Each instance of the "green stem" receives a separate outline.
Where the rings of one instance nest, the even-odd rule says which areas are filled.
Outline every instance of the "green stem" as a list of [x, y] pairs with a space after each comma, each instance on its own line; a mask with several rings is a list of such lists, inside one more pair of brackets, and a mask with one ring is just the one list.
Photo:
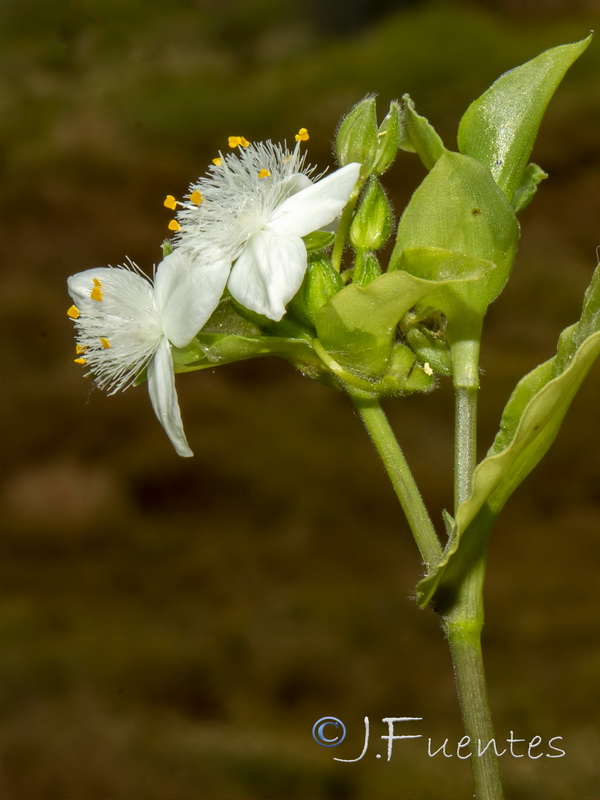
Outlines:
[[476, 439], [478, 387], [455, 387], [455, 436], [454, 493], [455, 509], [469, 498], [472, 488], [472, 478], [476, 463]]
[[341, 272], [341, 263], [343, 251], [347, 240], [354, 211], [364, 182], [363, 178], [360, 177], [345, 207], [339, 222], [331, 255], [331, 263], [333, 267], [337, 272]]
[[442, 551], [440, 543], [413, 476], [384, 412], [377, 399], [350, 392], [351, 398], [381, 458], [407, 519], [425, 565], [430, 569], [441, 559]]
[[[502, 800], [503, 793], [495, 742], [485, 748], [495, 737], [488, 698], [481, 646], [481, 635], [484, 619], [483, 586], [485, 574], [485, 547], [481, 547], [481, 556], [475, 560], [459, 588], [452, 604], [443, 614], [443, 625], [450, 647], [463, 723], [471, 744], [471, 766], [476, 800]], [[471, 335], [454, 342], [453, 355], [456, 408], [455, 429], [455, 463], [454, 478], [455, 516], [459, 505], [471, 496], [473, 475], [476, 464], [476, 453], [479, 337], [475, 329]], [[488, 535], [491, 522], [484, 514], [480, 519], [481, 530], [477, 533], [483, 538]]]
[[503, 800], [503, 792], [485, 676], [480, 639], [483, 622], [483, 608], [482, 589], [485, 572], [485, 555], [472, 568], [461, 587], [457, 602], [444, 617], [443, 626], [449, 645], [453, 663], [460, 707], [465, 731], [470, 740], [471, 754], [470, 760], [476, 800]]

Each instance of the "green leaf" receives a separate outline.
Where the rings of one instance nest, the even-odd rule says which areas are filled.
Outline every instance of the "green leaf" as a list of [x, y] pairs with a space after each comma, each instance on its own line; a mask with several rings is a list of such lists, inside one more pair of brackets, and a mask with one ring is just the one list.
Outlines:
[[479, 464], [474, 473], [472, 494], [468, 500], [459, 506], [456, 517], [456, 533], [449, 545], [440, 564], [417, 587], [419, 603], [424, 607], [434, 598], [440, 608], [451, 603], [457, 588], [470, 567], [484, 552], [488, 536], [495, 519], [510, 496], [541, 459], [554, 441], [568, 408], [595, 360], [600, 354], [600, 267], [597, 267], [586, 295], [580, 321], [561, 333], [556, 355], [524, 377], [516, 387], [504, 411], [499, 432], [485, 459]]
[[548, 177], [547, 173], [534, 163], [530, 163], [524, 172], [521, 181], [514, 194], [512, 204], [516, 214], [527, 207], [533, 198], [540, 182]]
[[482, 281], [456, 286], [457, 292], [463, 303], [481, 315], [502, 289], [509, 276], [518, 242], [519, 228], [513, 209], [492, 178], [488, 169], [474, 159], [457, 153], [445, 152], [438, 160], [412, 197], [402, 216], [398, 227], [397, 240], [390, 263], [390, 269], [406, 268], [401, 261], [403, 250], [411, 248], [435, 248], [494, 263], [498, 268], [486, 274]]
[[545, 110], [553, 94], [570, 66], [584, 52], [591, 40], [591, 35], [576, 43], [559, 46], [544, 52], [532, 60], [504, 74], [479, 98], [470, 105], [460, 123], [458, 135], [459, 150], [486, 165], [496, 181], [511, 202], [523, 176]]
[[[420, 276], [403, 271], [389, 272], [377, 278], [365, 287], [354, 284], [347, 286], [320, 309], [315, 320], [318, 338], [325, 349], [338, 363], [365, 376], [377, 377], [384, 374], [389, 364], [396, 335], [396, 326], [403, 315], [421, 299], [435, 292], [440, 292], [455, 284], [478, 280], [492, 265], [483, 261], [447, 252], [443, 252], [444, 266], [440, 270], [441, 252], [422, 248], [418, 251], [411, 252], [413, 264], [419, 263]], [[427, 278], [434, 273], [435, 279]]]
[[401, 149], [418, 154], [427, 169], [431, 169], [436, 162], [446, 150], [440, 137], [426, 118], [416, 113], [413, 102], [409, 95], [405, 94], [402, 99], [403, 103], [403, 138], [400, 144]]

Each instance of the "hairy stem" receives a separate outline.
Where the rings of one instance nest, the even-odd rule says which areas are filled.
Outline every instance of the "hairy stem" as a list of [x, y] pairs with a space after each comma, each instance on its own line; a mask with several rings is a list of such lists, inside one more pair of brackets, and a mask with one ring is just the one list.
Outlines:
[[378, 400], [374, 398], [351, 393], [352, 400], [382, 460], [387, 473], [402, 507], [425, 565], [430, 569], [440, 560], [442, 553], [441, 545], [408, 464]]

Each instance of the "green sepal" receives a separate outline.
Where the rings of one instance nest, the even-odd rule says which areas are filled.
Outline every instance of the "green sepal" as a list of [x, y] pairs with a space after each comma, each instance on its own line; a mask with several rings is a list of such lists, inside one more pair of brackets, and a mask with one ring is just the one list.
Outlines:
[[338, 163], [342, 166], [354, 162], [361, 163], [361, 174], [364, 178], [369, 174], [377, 156], [379, 144], [376, 111], [376, 105], [374, 97], [366, 97], [351, 109], [341, 122], [336, 139], [336, 151]]
[[361, 197], [359, 205], [351, 224], [349, 235], [350, 241], [353, 247], [366, 250], [376, 250], [382, 247], [390, 236], [393, 222], [391, 207], [384, 190], [377, 178], [371, 176]]
[[402, 120], [400, 107], [398, 101], [391, 101], [389, 111], [379, 127], [378, 132], [378, 148], [374, 163], [371, 170], [373, 175], [381, 175], [389, 168], [395, 159], [399, 148], [402, 134]]
[[[479, 280], [494, 265], [455, 253], [445, 253], [445, 263], [442, 275], [430, 280], [404, 271], [389, 272], [377, 278], [367, 286], [363, 287], [354, 283], [347, 286], [320, 309], [314, 321], [320, 343], [335, 361], [362, 376], [375, 378], [384, 374], [388, 369], [396, 336], [396, 328], [399, 321], [417, 302], [430, 295], [442, 295], [455, 284]], [[412, 258], [427, 261], [431, 259], [431, 254], [424, 248], [418, 253], [414, 253]], [[435, 264], [428, 272], [434, 274], [438, 263], [438, 254], [434, 252]], [[420, 272], [425, 276], [428, 271], [425, 265], [420, 265]]]
[[521, 379], [505, 407], [499, 431], [487, 455], [474, 471], [472, 493], [468, 500], [459, 506], [456, 516], [456, 529], [441, 562], [417, 587], [418, 602], [422, 607], [432, 602], [442, 612], [452, 604], [459, 586], [472, 565], [482, 558], [493, 523], [509, 497], [543, 457], [555, 439], [567, 410], [595, 360], [600, 356], [600, 267], [597, 267], [586, 295], [580, 320], [565, 330], [560, 336], [556, 355]]
[[496, 267], [479, 282], [472, 282], [454, 287], [458, 300], [473, 313], [483, 315], [487, 307], [501, 291], [509, 277], [518, 242], [519, 228], [514, 211], [492, 178], [489, 170], [473, 158], [452, 152], [445, 152], [437, 161], [424, 180], [414, 193], [400, 220], [395, 247], [390, 262], [390, 269], [410, 269], [402, 259], [403, 250], [411, 248], [435, 248], [495, 263]]
[[305, 374], [319, 380], [329, 380], [329, 374], [320, 359], [316, 356], [308, 342], [300, 339], [270, 336], [249, 336], [200, 332], [185, 348], [171, 348], [175, 373], [189, 372], [223, 365], [256, 357], [275, 356], [283, 358], [290, 362]]
[[417, 153], [427, 169], [431, 169], [436, 162], [446, 150], [440, 136], [426, 118], [416, 113], [413, 101], [407, 93], [402, 97], [403, 127], [400, 148], [406, 151]]
[[308, 253], [314, 253], [327, 248], [333, 244], [335, 237], [335, 233], [328, 231], [315, 231], [302, 238]]
[[344, 283], [340, 274], [333, 268], [328, 258], [313, 258], [309, 259], [306, 273], [301, 286], [299, 290], [287, 307], [288, 313], [302, 322], [312, 328], [314, 324], [315, 317], [319, 309], [336, 294], [344, 288]]
[[530, 163], [525, 170], [520, 183], [513, 195], [512, 204], [516, 214], [525, 209], [531, 202], [537, 190], [539, 183], [548, 177], [548, 174], [535, 163]]
[[483, 163], [492, 173], [493, 177], [511, 202], [522, 180], [544, 112], [552, 96], [568, 69], [590, 44], [591, 36], [578, 42], [549, 49], [530, 61], [504, 74], [481, 96], [470, 105], [460, 123], [458, 134], [459, 150]]

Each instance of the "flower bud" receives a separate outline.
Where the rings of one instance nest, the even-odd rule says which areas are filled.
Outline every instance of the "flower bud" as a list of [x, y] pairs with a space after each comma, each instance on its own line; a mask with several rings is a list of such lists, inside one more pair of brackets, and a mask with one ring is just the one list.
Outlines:
[[310, 259], [304, 280], [300, 289], [288, 306], [288, 310], [299, 320], [312, 326], [317, 312], [332, 297], [344, 288], [344, 283], [340, 275], [332, 266], [327, 258]]
[[371, 178], [361, 199], [359, 207], [353, 219], [350, 229], [350, 242], [356, 249], [377, 250], [383, 246], [391, 233], [392, 225], [392, 214], [389, 202], [381, 185], [377, 179]]
[[361, 163], [363, 176], [369, 174], [377, 154], [379, 141], [378, 137], [375, 98], [367, 97], [361, 101], [345, 116], [340, 125], [337, 136], [336, 145], [337, 158], [341, 167], [353, 162]]
[[392, 101], [390, 105], [390, 109], [380, 126], [378, 132], [378, 148], [375, 160], [372, 169], [372, 173], [376, 175], [380, 175], [387, 170], [394, 160], [400, 145], [402, 130], [402, 117], [400, 107], [397, 101]]

